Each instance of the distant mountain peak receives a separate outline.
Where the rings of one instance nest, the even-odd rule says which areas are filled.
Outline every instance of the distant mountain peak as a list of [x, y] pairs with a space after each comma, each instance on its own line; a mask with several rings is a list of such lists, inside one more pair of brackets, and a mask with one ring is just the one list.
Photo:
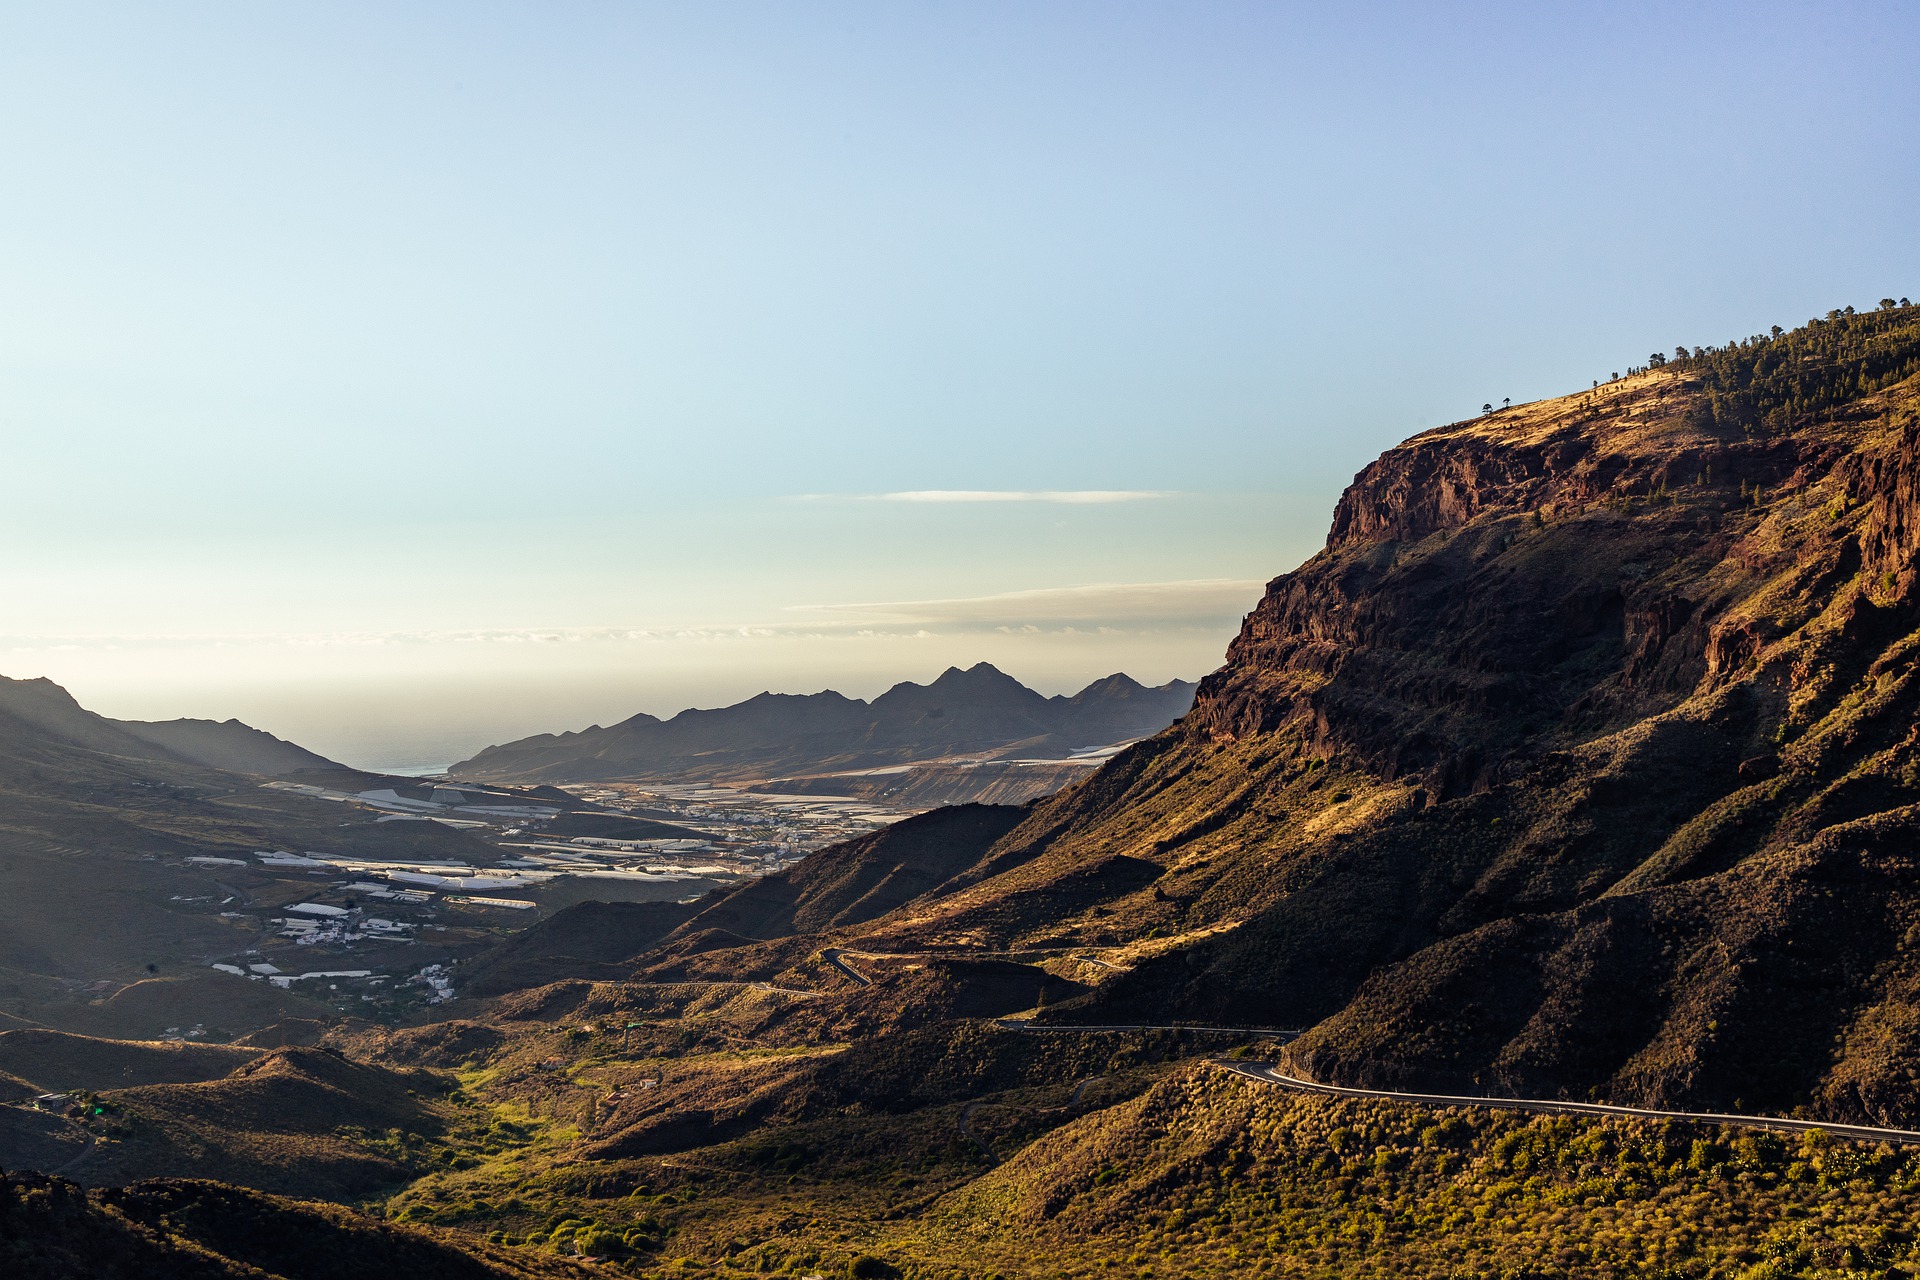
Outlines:
[[763, 692], [727, 708], [685, 710], [664, 721], [641, 714], [609, 729], [530, 737], [492, 748], [452, 767], [454, 772], [477, 778], [558, 781], [693, 777], [742, 780], [861, 769], [962, 755], [979, 756], [1016, 748], [1022, 757], [1063, 758], [1076, 749], [1145, 737], [1166, 727], [1188, 709], [1194, 685], [1179, 682], [1151, 691], [1121, 673], [1104, 678], [1071, 697], [1046, 697], [983, 660], [965, 668], [950, 665], [928, 684], [902, 680], [868, 703], [830, 690], [804, 695]]
[[1011, 687], [1027, 690], [1021, 682], [990, 664], [983, 661], [964, 669], [954, 666], [949, 667], [926, 688], [978, 687]]

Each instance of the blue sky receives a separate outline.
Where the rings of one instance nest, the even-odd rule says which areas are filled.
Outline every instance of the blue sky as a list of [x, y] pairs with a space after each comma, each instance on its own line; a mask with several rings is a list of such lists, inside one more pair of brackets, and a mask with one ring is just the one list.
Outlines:
[[0, 670], [60, 678], [92, 705], [124, 715], [237, 715], [365, 763], [425, 763], [508, 734], [826, 683], [860, 695], [984, 656], [1052, 692], [1122, 667], [1154, 680], [1209, 670], [1262, 581], [1312, 553], [1344, 481], [1392, 442], [1495, 400], [1563, 392], [1676, 343], [1713, 342], [1920, 288], [1912, 5], [562, 4], [97, 5], [0, 5], [0, 420], [11, 471], [0, 571], [10, 608]]

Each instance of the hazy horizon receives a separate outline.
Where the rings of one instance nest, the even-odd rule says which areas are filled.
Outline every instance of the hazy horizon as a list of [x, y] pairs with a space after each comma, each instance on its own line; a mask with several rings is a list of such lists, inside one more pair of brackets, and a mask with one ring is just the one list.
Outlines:
[[86, 2], [0, 13], [0, 124], [10, 157], [0, 215], [1, 420], [15, 481], [0, 515], [0, 674], [53, 677], [94, 710], [128, 718], [236, 717], [357, 765], [427, 767], [510, 737], [779, 691], [872, 692], [985, 659], [1049, 694], [1121, 669], [1149, 684], [1211, 671], [1262, 583], [1313, 554], [1346, 480], [1390, 444], [1498, 401], [1566, 393], [1680, 343], [1717, 342], [1920, 289], [1910, 60], [1920, 15], [1888, 6], [1563, 7], [1008, 5], [341, 4], [312, 9], [213, 2], [186, 11]]
[[[814, 693], [827, 689], [869, 700], [903, 680], [927, 684], [948, 668], [990, 662], [1043, 695], [1071, 694], [1104, 676], [1122, 672], [1148, 685], [1198, 678], [1216, 667], [1240, 616], [1208, 618], [1200, 609], [1244, 595], [1250, 608], [1261, 584], [1142, 584], [1188, 603], [1185, 617], [1135, 618], [1136, 627], [1086, 630], [1058, 617], [1064, 606], [1053, 600], [1053, 625], [976, 626], [963, 619], [951, 634], [913, 626], [788, 624], [766, 627], [405, 636], [173, 638], [133, 645], [111, 639], [0, 650], [14, 678], [53, 677], [89, 709], [119, 719], [235, 718], [355, 767], [396, 772], [433, 772], [501, 741], [613, 723], [642, 712], [665, 718], [690, 707], [728, 706], [761, 692]], [[201, 674], [210, 649], [227, 661], [228, 680], [215, 685]], [[461, 669], [448, 670], [449, 651], [471, 659]], [[185, 679], [169, 684], [165, 674], [182, 666]]]

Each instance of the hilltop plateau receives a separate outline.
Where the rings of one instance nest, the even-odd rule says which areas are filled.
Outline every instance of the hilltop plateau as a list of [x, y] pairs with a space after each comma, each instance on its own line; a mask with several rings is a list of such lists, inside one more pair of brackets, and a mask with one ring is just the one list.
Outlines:
[[62, 1179], [31, 1175], [0, 1175], [0, 1268], [17, 1277], [85, 1276], [93, 1280], [251, 1280], [270, 1275], [292, 1280], [355, 1280], [372, 1275], [403, 1275], [424, 1280], [517, 1280], [536, 1277], [581, 1280], [606, 1273], [580, 1263], [481, 1245], [453, 1233], [393, 1225], [330, 1205], [289, 1200], [198, 1180], [160, 1180], [109, 1191], [86, 1192]]

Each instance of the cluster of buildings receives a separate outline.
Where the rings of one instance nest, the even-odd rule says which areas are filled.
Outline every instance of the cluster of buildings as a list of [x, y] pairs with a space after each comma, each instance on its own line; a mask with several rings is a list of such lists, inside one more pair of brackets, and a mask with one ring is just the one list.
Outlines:
[[696, 830], [708, 838], [701, 847], [689, 842], [627, 842], [657, 845], [659, 854], [674, 853], [684, 860], [698, 854], [704, 862], [734, 875], [757, 875], [778, 870], [823, 847], [872, 832], [908, 816], [907, 812], [848, 797], [780, 795], [715, 785], [685, 785], [650, 783], [610, 783], [570, 788], [587, 802]]
[[[196, 855], [186, 861], [222, 875], [241, 868], [267, 873], [284, 885], [289, 878], [321, 880], [294, 901], [252, 910], [222, 910], [222, 916], [258, 920], [265, 926], [261, 943], [346, 953], [364, 944], [412, 944], [446, 925], [428, 922], [441, 904], [485, 912], [534, 914], [544, 891], [560, 880], [676, 884], [698, 894], [714, 883], [777, 871], [820, 847], [871, 832], [905, 815], [882, 806], [845, 798], [766, 795], [726, 787], [614, 784], [575, 790], [582, 800], [605, 810], [672, 825], [680, 831], [658, 839], [547, 835], [544, 830], [563, 809], [507, 792], [441, 782], [352, 793], [280, 780], [266, 785], [372, 811], [380, 821], [434, 821], [487, 834], [500, 855], [485, 866], [470, 861], [373, 859], [313, 851], [259, 850], [249, 857]], [[432, 1004], [452, 999], [453, 985], [448, 963], [427, 963], [410, 977], [393, 978], [374, 963], [365, 967], [274, 964], [258, 950], [211, 965], [217, 971], [286, 989], [319, 984], [374, 1000], [379, 992], [414, 987]]]

